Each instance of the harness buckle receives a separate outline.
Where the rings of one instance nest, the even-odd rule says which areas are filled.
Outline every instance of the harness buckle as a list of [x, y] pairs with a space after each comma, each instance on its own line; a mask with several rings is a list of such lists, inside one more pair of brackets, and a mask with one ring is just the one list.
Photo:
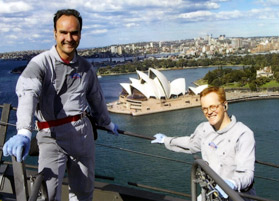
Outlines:
[[33, 128], [37, 131], [40, 131], [38, 124], [38, 120], [35, 120], [35, 128]]

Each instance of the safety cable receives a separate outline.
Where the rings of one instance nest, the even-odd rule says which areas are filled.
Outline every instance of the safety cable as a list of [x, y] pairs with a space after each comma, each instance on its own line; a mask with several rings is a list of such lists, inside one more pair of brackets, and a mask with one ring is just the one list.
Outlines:
[[113, 149], [116, 149], [128, 152], [137, 154], [146, 156], [150, 156], [151, 157], [163, 159], [176, 162], [182, 163], [190, 165], [192, 165], [192, 163], [180, 160], [170, 158], [156, 155], [146, 153], [142, 152], [140, 152], [132, 150], [119, 147], [111, 146], [112, 145], [107, 145], [96, 143], [96, 145], [105, 147]]
[[12, 126], [16, 127], [16, 124], [9, 123], [1, 121], [0, 120], [0, 125], [5, 126]]
[[[118, 133], [120, 133], [120, 134], [134, 137], [143, 139], [148, 140], [152, 140], [156, 138], [152, 137], [146, 136], [139, 134], [127, 131], [125, 131], [118, 129]], [[271, 163], [261, 161], [257, 160], [256, 159], [255, 163], [276, 168], [279, 168], [279, 165]], [[0, 125], [7, 126], [12, 126], [16, 127], [16, 124], [9, 123], [1, 121], [0, 120]], [[105, 131], [109, 131], [109, 130], [103, 127], [99, 126], [97, 126], [97, 129]], [[124, 150], [126, 149], [122, 148], [120, 148]], [[173, 160], [171, 159], [166, 159], [169, 160]], [[163, 156], [162, 158], [164, 158]]]
[[[172, 161], [181, 163], [189, 165], [190, 165], [194, 164], [192, 162], [188, 162], [180, 160], [170, 158], [157, 155], [150, 154], [142, 152], [140, 152], [132, 150], [119, 147], [109, 145], [99, 144], [101, 143], [96, 143], [96, 145], [112, 149], [115, 149], [123, 151], [132, 153], [141, 155], [146, 156], [162, 159]], [[269, 178], [260, 176], [256, 176], [256, 175], [253, 177], [261, 179], [266, 180], [272, 181], [279, 182], [279, 179]]]

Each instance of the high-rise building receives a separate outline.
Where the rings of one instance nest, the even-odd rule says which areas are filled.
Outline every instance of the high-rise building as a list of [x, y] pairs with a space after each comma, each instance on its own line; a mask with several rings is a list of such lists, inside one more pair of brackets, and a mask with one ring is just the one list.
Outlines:
[[225, 40], [225, 35], [220, 35], [218, 39], [221, 40]]
[[236, 49], [240, 48], [241, 46], [242, 48], [242, 40], [239, 38], [235, 38], [233, 39], [232, 40], [232, 47]]
[[119, 46], [117, 48], [117, 53], [120, 55], [122, 55], [122, 48], [123, 47]]
[[111, 53], [115, 54], [116, 52], [117, 54], [117, 47], [115, 46], [111, 46], [110, 50], [111, 48]]

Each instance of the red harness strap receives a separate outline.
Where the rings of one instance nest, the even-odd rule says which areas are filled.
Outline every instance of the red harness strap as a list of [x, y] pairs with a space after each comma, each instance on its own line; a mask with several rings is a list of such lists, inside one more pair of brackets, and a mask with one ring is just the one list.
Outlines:
[[77, 121], [83, 117], [85, 116], [82, 114], [80, 114], [78, 115], [66, 117], [61, 119], [53, 120], [42, 122], [37, 121], [36, 124], [38, 129], [41, 130], [47, 128], [58, 126], [68, 123], [72, 122]]

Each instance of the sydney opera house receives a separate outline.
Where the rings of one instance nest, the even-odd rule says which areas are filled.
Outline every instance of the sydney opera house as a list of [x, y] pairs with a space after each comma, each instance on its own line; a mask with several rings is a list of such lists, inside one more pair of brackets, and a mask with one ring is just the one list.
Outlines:
[[121, 83], [122, 91], [119, 97], [118, 101], [108, 104], [108, 110], [111, 112], [126, 114], [130, 114], [134, 116], [167, 111], [181, 109], [191, 107], [199, 106], [200, 104], [199, 98], [198, 94], [208, 85], [204, 85], [199, 87], [189, 87], [189, 92], [186, 91], [186, 83], [184, 78], [180, 78], [176, 79], [171, 82], [168, 81], [164, 74], [157, 70], [149, 67], [148, 74], [146, 74], [140, 71], [137, 71], [138, 79], [130, 78], [131, 83]]
[[[200, 106], [199, 93], [209, 85], [203, 85], [196, 87], [188, 87], [188, 91], [186, 91], [186, 83], [184, 78], [179, 78], [169, 82], [165, 76], [159, 71], [150, 67], [147, 74], [137, 70], [138, 79], [130, 78], [131, 83], [121, 83], [122, 91], [117, 101], [108, 104], [108, 110], [115, 113], [128, 114], [135, 116], [181, 109]], [[245, 92], [245, 90], [232, 89], [226, 91], [226, 97], [229, 102], [235, 102], [267, 98], [278, 98], [278, 91], [259, 91], [253, 92], [251, 91]]]

